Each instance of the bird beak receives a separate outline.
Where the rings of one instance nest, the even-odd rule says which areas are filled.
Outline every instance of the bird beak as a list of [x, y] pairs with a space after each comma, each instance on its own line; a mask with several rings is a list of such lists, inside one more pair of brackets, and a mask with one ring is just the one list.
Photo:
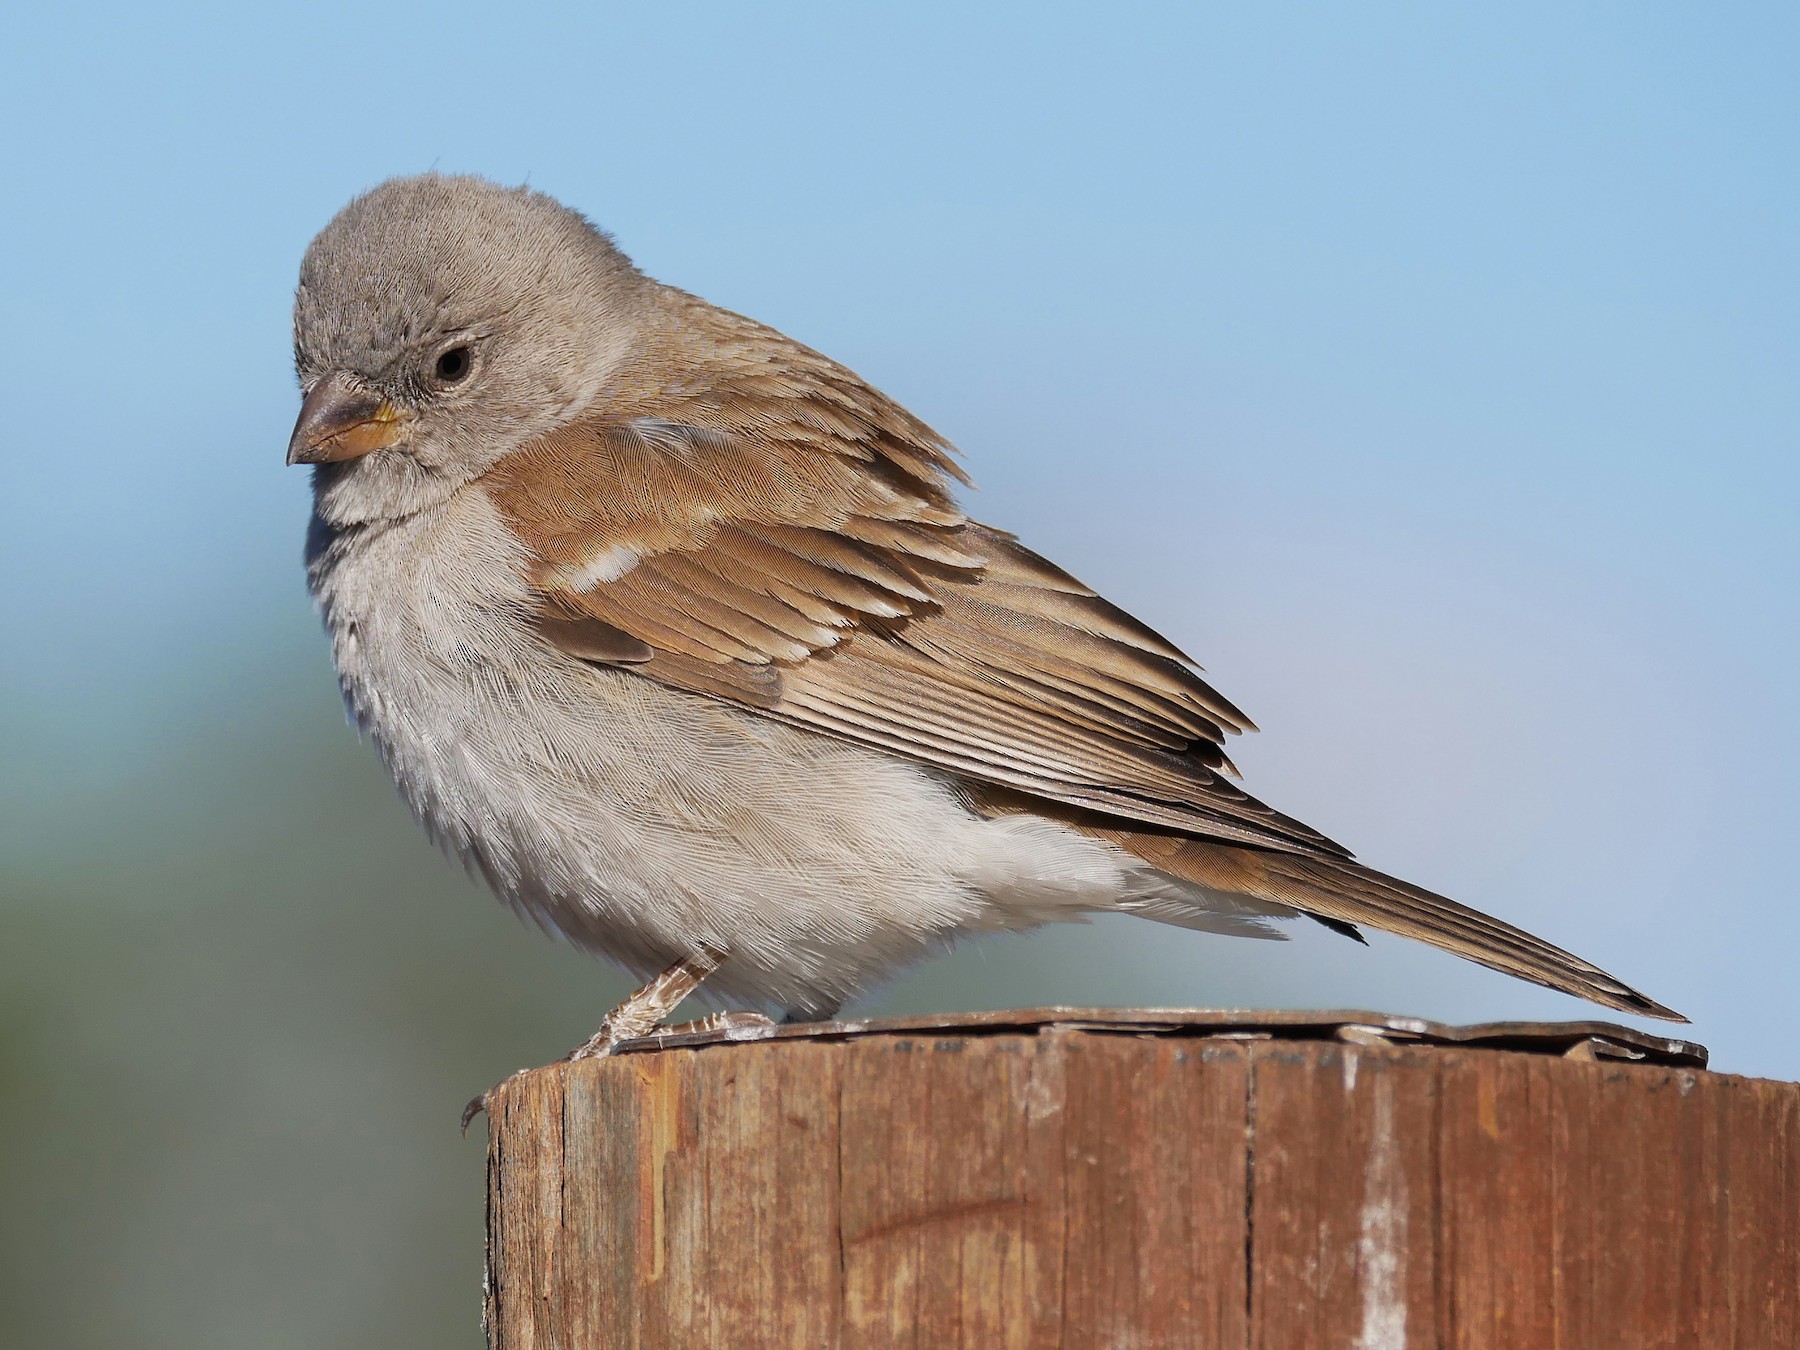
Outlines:
[[405, 416], [377, 394], [351, 386], [343, 376], [335, 373], [320, 381], [305, 399], [290, 440], [287, 456], [288, 465], [331, 463], [352, 460], [397, 442], [405, 428]]

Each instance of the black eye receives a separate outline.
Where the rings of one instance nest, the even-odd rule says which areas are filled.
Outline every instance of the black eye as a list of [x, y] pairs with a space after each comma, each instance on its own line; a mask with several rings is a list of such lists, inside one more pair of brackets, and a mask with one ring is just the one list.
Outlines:
[[434, 366], [434, 374], [438, 381], [447, 384], [454, 384], [466, 377], [472, 367], [472, 359], [469, 347], [465, 345], [459, 345], [447, 349], [437, 356]]

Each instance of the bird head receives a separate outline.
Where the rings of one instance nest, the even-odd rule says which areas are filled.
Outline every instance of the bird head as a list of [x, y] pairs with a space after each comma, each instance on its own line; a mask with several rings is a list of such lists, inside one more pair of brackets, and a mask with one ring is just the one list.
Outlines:
[[294, 312], [295, 362], [305, 400], [287, 451], [289, 464], [313, 464], [321, 514], [338, 524], [403, 516], [443, 499], [517, 447], [565, 423], [591, 401], [631, 349], [638, 294], [648, 283], [608, 238], [580, 215], [541, 193], [471, 177], [430, 174], [389, 180], [349, 203], [310, 244], [302, 265]]

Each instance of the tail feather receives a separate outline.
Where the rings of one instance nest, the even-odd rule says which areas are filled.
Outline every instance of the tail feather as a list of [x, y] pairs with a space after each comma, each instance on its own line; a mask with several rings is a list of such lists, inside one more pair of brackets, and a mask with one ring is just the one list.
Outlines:
[[1502, 972], [1624, 1012], [1679, 1022], [1688, 1020], [1588, 962], [1525, 931], [1439, 895], [1351, 861], [1241, 848], [1176, 836], [1082, 826], [1145, 859], [1158, 870], [1213, 891], [1234, 893], [1289, 907], [1335, 927], [1362, 924], [1414, 938]]
[[[1264, 918], [1305, 915], [1360, 941], [1359, 924], [1414, 938], [1496, 970], [1624, 1012], [1678, 1022], [1689, 1020], [1583, 959], [1496, 918], [1344, 858], [1243, 847], [1177, 833], [1133, 828], [1109, 817], [986, 785], [969, 787], [971, 800], [989, 816], [1029, 810], [1122, 848], [1166, 876], [1199, 888], [1204, 894], [1184, 897], [1178, 889], [1129, 898], [1117, 907], [1168, 923], [1213, 931], [1255, 926]], [[1246, 897], [1263, 908], [1232, 903], [1232, 897]]]
[[1330, 919], [1365, 924], [1421, 940], [1494, 969], [1622, 1011], [1672, 1021], [1688, 1020], [1596, 966], [1529, 933], [1419, 887], [1354, 863], [1275, 855], [1265, 858], [1269, 884], [1252, 892]]

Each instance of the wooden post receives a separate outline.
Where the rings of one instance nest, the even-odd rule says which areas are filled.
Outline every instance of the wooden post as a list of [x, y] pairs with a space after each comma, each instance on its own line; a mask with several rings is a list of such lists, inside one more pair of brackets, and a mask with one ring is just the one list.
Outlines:
[[1364, 1013], [1250, 1014], [1048, 1011], [783, 1029], [750, 1042], [698, 1037], [522, 1075], [496, 1092], [490, 1108], [487, 1334], [498, 1350], [624, 1347], [980, 1347], [1365, 1348], [1800, 1347], [1800, 1085], [1708, 1074], [1701, 1048], [1594, 1023], [1456, 1029]]

